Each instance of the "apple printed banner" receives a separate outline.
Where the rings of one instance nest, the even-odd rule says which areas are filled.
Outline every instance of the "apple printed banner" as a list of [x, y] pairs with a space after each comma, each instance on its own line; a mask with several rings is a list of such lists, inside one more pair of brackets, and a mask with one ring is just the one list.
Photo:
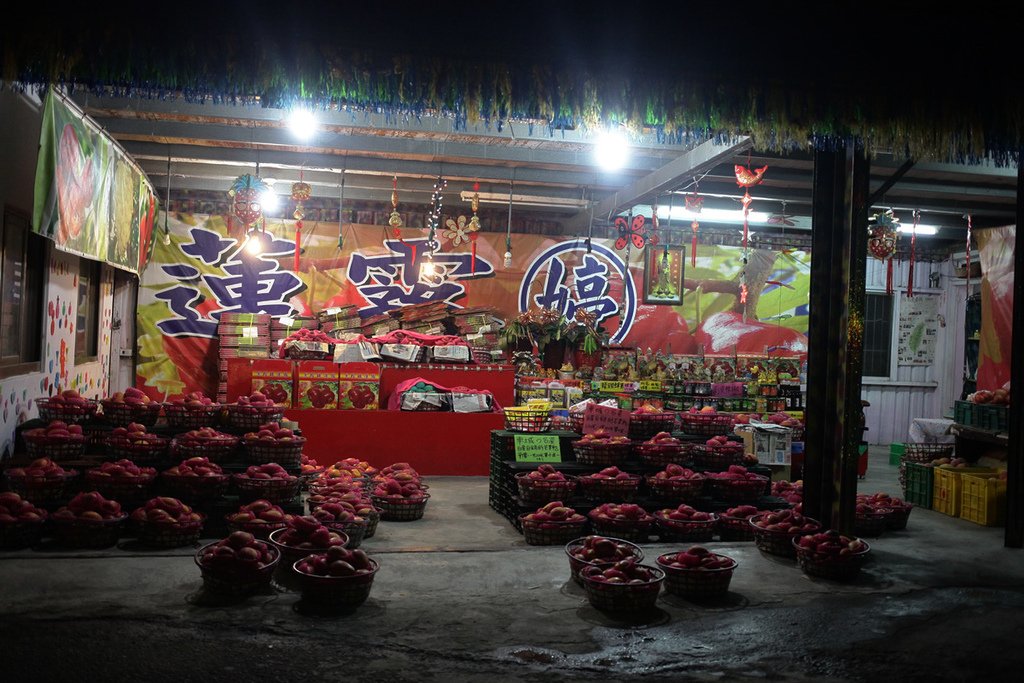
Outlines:
[[133, 161], [93, 122], [70, 106], [51, 89], [45, 98], [35, 183], [32, 227], [34, 231], [53, 240], [59, 249], [98, 260], [135, 273], [142, 273], [149, 258], [157, 206], [157, 199], [149, 180]]
[[442, 302], [459, 307], [492, 306], [505, 320], [527, 309], [550, 307], [570, 317], [580, 310], [592, 313], [609, 333], [613, 344], [678, 354], [739, 354], [799, 356], [806, 352], [810, 260], [806, 252], [751, 249], [747, 268], [748, 300], [745, 314], [739, 299], [742, 249], [701, 244], [694, 267], [688, 269], [682, 306], [641, 304], [644, 254], [632, 249], [628, 265], [611, 240], [594, 240], [589, 250], [583, 240], [512, 234], [512, 266], [504, 269], [505, 234], [480, 232], [474, 257], [469, 244], [442, 240], [439, 251], [428, 258], [426, 231], [406, 228], [397, 240], [380, 226], [345, 224], [339, 249], [337, 223], [305, 223], [299, 272], [294, 271], [295, 222], [270, 219], [258, 251], [245, 248], [242, 227], [219, 215], [175, 213], [168, 217], [169, 244], [157, 239], [151, 265], [142, 278], [138, 311], [139, 351], [137, 386], [156, 400], [196, 391], [215, 393], [218, 371], [217, 325], [222, 312], [265, 313], [274, 317], [309, 316], [330, 309], [356, 311], [364, 319], [375, 318], [413, 304]]

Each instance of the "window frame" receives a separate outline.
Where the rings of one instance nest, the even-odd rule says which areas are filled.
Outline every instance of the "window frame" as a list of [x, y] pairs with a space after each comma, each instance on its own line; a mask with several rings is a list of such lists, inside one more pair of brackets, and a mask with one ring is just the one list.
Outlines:
[[[48, 275], [49, 240], [31, 231], [31, 220], [27, 213], [9, 205], [0, 204], [0, 282], [2, 284], [4, 247], [7, 230], [11, 228], [23, 230], [25, 238], [22, 249], [22, 261], [27, 273], [33, 273], [23, 277], [23, 287], [22, 304], [19, 313], [19, 332], [21, 337], [17, 356], [0, 357], [0, 380], [40, 371], [45, 353], [45, 310]], [[32, 261], [31, 255], [37, 250], [38, 264]], [[0, 316], [5, 298], [0, 295]], [[37, 319], [32, 322], [33, 310]], [[38, 278], [29, 282], [29, 277]], [[26, 352], [31, 347], [32, 353]]]
[[[888, 371], [886, 375], [870, 375], [865, 372], [862, 376], [862, 380], [871, 382], [892, 381], [897, 377], [898, 367], [898, 353], [897, 353], [899, 326], [898, 327], [901, 291], [897, 290], [891, 295], [880, 289], [869, 289], [865, 291], [865, 296], [881, 296], [890, 298], [893, 302], [890, 309], [889, 360]], [[865, 336], [867, 331], [865, 328]]]
[[[79, 365], [99, 361], [100, 313], [102, 294], [101, 281], [102, 283], [103, 266], [101, 262], [79, 256], [78, 287], [76, 291], [75, 332], [74, 340], [75, 344], [74, 357], [75, 365]], [[81, 284], [84, 268], [88, 268], [93, 271], [90, 275], [89, 287], [95, 294], [89, 314], [92, 319], [92, 327], [85, 332], [89, 336], [86, 341], [89, 348], [84, 352], [79, 351], [79, 337], [80, 331], [78, 310], [81, 302]]]

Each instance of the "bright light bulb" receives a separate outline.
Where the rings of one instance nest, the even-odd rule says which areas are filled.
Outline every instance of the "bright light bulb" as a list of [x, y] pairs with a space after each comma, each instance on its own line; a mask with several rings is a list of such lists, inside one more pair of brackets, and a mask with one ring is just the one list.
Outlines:
[[247, 252], [252, 255], [258, 255], [262, 253], [262, 243], [259, 235], [255, 232], [251, 232], [248, 236], [244, 247]]
[[[937, 226], [931, 225], [919, 224], [916, 228], [917, 235], [936, 235], [938, 230]], [[908, 225], [901, 225], [897, 229], [898, 233], [909, 234], [914, 232], [915, 230], [912, 224]]]
[[512, 267], [512, 254], [510, 251], [506, 251], [504, 254], [503, 266], [507, 269]]
[[295, 136], [302, 140], [308, 140], [314, 135], [317, 129], [316, 121], [312, 112], [306, 109], [300, 108], [295, 108], [289, 113], [287, 121], [288, 127]]
[[279, 196], [272, 191], [266, 191], [260, 195], [260, 200], [261, 206], [264, 213], [272, 213], [278, 210], [280, 205]]
[[628, 157], [628, 144], [625, 136], [617, 132], [606, 132], [599, 135], [595, 148], [594, 155], [597, 165], [602, 169], [609, 172], [621, 169], [625, 164]]

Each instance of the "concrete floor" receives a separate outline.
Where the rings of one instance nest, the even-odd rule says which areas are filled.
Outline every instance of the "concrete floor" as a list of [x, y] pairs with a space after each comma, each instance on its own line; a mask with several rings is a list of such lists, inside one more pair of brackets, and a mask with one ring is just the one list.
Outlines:
[[[658, 613], [645, 623], [616, 623], [589, 607], [581, 590], [570, 583], [563, 549], [528, 547], [510, 525], [488, 508], [485, 478], [428, 478], [433, 496], [424, 519], [414, 523], [382, 523], [376, 536], [362, 546], [382, 564], [369, 601], [352, 616], [326, 618], [297, 612], [297, 594], [274, 589], [232, 605], [211, 606], [202, 600], [200, 575], [189, 550], [152, 552], [122, 549], [100, 552], [17, 551], [0, 554], [0, 670], [5, 680], [84, 681], [238, 680], [259, 677], [271, 681], [356, 680], [416, 681], [571, 680], [629, 680], [714, 681], [748, 679], [788, 681], [939, 681], [1009, 680], [1024, 661], [1024, 553], [1002, 548], [1003, 532], [924, 510], [914, 510], [906, 532], [891, 532], [871, 542], [873, 558], [856, 584], [844, 585], [806, 578], [792, 562], [770, 559], [748, 543], [708, 543], [740, 561], [727, 599], [711, 606], [661, 596]], [[897, 492], [896, 469], [887, 465], [887, 452], [874, 453], [861, 490]], [[673, 548], [653, 544], [644, 550], [652, 558]]]

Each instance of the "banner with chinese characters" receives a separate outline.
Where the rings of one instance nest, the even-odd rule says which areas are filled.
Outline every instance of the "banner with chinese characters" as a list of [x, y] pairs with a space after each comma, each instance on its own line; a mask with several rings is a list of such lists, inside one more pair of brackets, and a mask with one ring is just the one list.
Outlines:
[[428, 255], [424, 230], [403, 229], [400, 240], [380, 226], [344, 225], [339, 245], [338, 224], [304, 222], [299, 272], [294, 272], [294, 221], [269, 220], [257, 248], [249, 248], [240, 227], [214, 215], [176, 214], [169, 217], [169, 243], [155, 242], [152, 263], [142, 280], [138, 308], [139, 354], [137, 385], [156, 399], [197, 390], [212, 394], [218, 379], [217, 321], [222, 312], [263, 312], [272, 316], [307, 315], [335, 307], [354, 305], [365, 319], [413, 304], [441, 301], [459, 307], [492, 306], [503, 319], [534, 307], [554, 308], [570, 317], [579, 309], [593, 312], [611, 335], [612, 344], [677, 353], [759, 353], [804, 354], [806, 350], [809, 255], [803, 252], [751, 251], [746, 279], [750, 287], [746, 315], [737, 298], [742, 259], [740, 249], [702, 244], [696, 267], [688, 269], [682, 306], [642, 304], [644, 253], [632, 249], [627, 269], [626, 252], [615, 249], [611, 240], [594, 240], [589, 250], [582, 240], [512, 234], [512, 267], [504, 268], [505, 234], [479, 233], [475, 258], [465, 234], [457, 230], [439, 230], [440, 250]]
[[902, 293], [900, 301], [900, 314], [898, 332], [898, 365], [931, 365], [934, 361], [939, 324], [939, 297], [935, 295], [917, 295], [909, 297]]
[[975, 231], [979, 246], [982, 271], [981, 290], [981, 324], [977, 378], [976, 388], [992, 391], [1003, 387], [1010, 379], [1011, 358], [1013, 351], [1013, 306], [1015, 225]]
[[138, 273], [144, 271], [149, 255], [157, 204], [153, 189], [144, 173], [95, 123], [70, 106], [51, 90], [45, 98], [34, 192], [33, 231], [53, 239], [59, 249], [109, 263], [123, 269]]

